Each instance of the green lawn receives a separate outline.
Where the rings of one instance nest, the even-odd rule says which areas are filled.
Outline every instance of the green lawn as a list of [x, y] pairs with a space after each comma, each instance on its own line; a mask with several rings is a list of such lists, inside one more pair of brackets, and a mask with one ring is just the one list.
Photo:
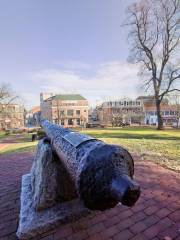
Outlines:
[[12, 154], [21, 152], [25, 152], [34, 151], [37, 144], [37, 142], [26, 142], [22, 143], [18, 143], [12, 144], [1, 150], [0, 149], [0, 154]]
[[3, 143], [4, 140], [11, 138], [15, 139], [15, 143], [8, 143], [7, 146], [0, 149], [0, 155], [3, 154], [12, 154], [21, 152], [34, 151], [36, 147], [37, 143], [37, 141], [33, 142], [31, 140], [31, 135], [29, 134], [22, 134], [20, 138], [17, 138], [15, 134], [10, 134], [12, 135], [5, 135], [7, 136], [3, 137], [3, 141], [0, 141]]
[[4, 131], [0, 131], [0, 139], [3, 139], [6, 135]]
[[119, 128], [97, 129], [88, 129], [82, 132], [90, 135], [102, 140], [108, 143], [118, 144], [128, 149], [132, 153], [140, 155], [144, 161], [150, 160], [158, 163], [174, 170], [180, 170], [180, 130], [170, 129], [169, 130], [157, 131], [156, 129], [148, 128], [136, 128], [129, 127], [125, 128]]

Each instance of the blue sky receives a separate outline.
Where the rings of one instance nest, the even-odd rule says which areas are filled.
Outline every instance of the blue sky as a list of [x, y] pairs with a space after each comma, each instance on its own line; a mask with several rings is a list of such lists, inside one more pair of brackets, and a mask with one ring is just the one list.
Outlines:
[[30, 106], [39, 104], [39, 93], [53, 91], [61, 93], [77, 92], [82, 94], [92, 102], [110, 96], [123, 96], [128, 95], [133, 97], [138, 94], [138, 88], [137, 67], [127, 63], [127, 59], [129, 51], [127, 41], [127, 31], [120, 26], [125, 18], [125, 8], [134, 0], [29, 0], [18, 0], [14, 1], [6, 0], [0, 0], [0, 81], [10, 83], [13, 89], [24, 98], [26, 105]]

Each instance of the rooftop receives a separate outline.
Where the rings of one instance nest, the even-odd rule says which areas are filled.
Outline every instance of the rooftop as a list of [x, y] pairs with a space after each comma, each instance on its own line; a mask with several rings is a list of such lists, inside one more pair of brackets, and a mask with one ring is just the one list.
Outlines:
[[30, 110], [33, 114], [39, 112], [40, 110], [40, 106], [36, 106], [34, 107]]
[[78, 94], [59, 94], [61, 95], [56, 95], [49, 98], [46, 100], [86, 100], [82, 95]]

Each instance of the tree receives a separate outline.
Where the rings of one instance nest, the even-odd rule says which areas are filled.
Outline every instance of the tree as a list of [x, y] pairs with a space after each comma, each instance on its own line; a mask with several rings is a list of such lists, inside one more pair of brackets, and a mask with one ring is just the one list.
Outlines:
[[[0, 86], [0, 105], [6, 104], [7, 105], [14, 103], [18, 98], [18, 96], [13, 93], [9, 84], [2, 83]], [[1, 113], [3, 110], [3, 108], [1, 108], [0, 111]]]
[[157, 113], [158, 126], [157, 129], [163, 129], [163, 123], [161, 113], [161, 103], [164, 97], [169, 93], [175, 91], [179, 91], [178, 82], [180, 78], [180, 63], [178, 57], [178, 52], [180, 45], [180, 0], [142, 0], [137, 3], [130, 5], [127, 11], [127, 20], [125, 25], [129, 27], [129, 39], [132, 46], [130, 60], [141, 65], [140, 70], [141, 76], [144, 82], [143, 85], [146, 91], [151, 91], [154, 95]]
[[9, 84], [2, 83], [0, 86], [0, 117], [2, 120], [2, 124], [5, 125], [6, 118], [8, 118], [11, 114], [12, 113], [8, 111], [8, 106], [10, 106], [12, 104], [17, 103], [18, 99], [19, 101], [20, 99], [17, 95], [16, 96], [13, 92]]

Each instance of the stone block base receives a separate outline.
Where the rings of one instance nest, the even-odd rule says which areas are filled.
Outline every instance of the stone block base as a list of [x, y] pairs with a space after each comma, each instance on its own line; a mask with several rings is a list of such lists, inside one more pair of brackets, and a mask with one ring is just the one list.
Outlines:
[[62, 224], [72, 221], [74, 221], [79, 218], [85, 216], [91, 212], [82, 204], [82, 203], [79, 199], [75, 199], [67, 202], [59, 203], [52, 207], [41, 211], [35, 211], [32, 200], [31, 179], [31, 174], [27, 174], [22, 176], [21, 200], [21, 204], [19, 222], [18, 230], [17, 231], [17, 235], [19, 239], [30, 239], [54, 229]]

